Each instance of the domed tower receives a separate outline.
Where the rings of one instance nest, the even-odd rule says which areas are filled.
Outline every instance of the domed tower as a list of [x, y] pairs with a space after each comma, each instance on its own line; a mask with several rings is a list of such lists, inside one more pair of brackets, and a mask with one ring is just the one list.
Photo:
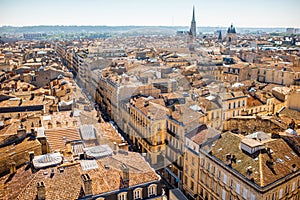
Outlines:
[[231, 26], [228, 28], [226, 36], [226, 42], [230, 43], [231, 44], [237, 44], [237, 39], [236, 30], [234, 26], [233, 25], [232, 23]]

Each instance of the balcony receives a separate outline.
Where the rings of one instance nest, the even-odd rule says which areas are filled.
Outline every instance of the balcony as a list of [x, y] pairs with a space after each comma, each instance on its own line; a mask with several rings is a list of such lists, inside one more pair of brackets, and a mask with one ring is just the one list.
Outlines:
[[174, 137], [178, 139], [180, 137], [178, 136], [168, 128], [167, 129], [167, 133]]

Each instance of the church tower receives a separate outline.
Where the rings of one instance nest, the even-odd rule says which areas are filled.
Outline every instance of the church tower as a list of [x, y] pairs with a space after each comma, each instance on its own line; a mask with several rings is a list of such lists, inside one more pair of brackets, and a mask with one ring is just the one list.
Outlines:
[[231, 26], [228, 28], [226, 36], [226, 42], [230, 44], [237, 44], [237, 39], [236, 30], [234, 26], [233, 25], [232, 23]]
[[189, 33], [191, 37], [195, 38], [196, 36], [196, 28], [195, 13], [195, 8], [193, 5], [193, 14], [191, 23], [190, 32]]

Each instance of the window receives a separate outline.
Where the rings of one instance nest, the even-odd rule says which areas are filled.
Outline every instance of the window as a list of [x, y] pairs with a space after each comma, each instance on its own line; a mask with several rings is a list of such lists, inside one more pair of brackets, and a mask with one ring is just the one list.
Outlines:
[[208, 176], [206, 179], [206, 185], [209, 187], [210, 178]]
[[205, 178], [205, 174], [203, 172], [202, 174], [201, 181], [204, 183]]
[[194, 183], [191, 179], [191, 190], [194, 190]]
[[228, 108], [229, 109], [231, 109], [231, 103], [229, 103]]
[[222, 193], [222, 200], [226, 200], [226, 192], [223, 188]]
[[195, 160], [193, 156], [192, 158], [192, 165], [196, 164], [195, 163]]
[[233, 188], [233, 180], [231, 178], [230, 183], [230, 188]]
[[150, 197], [154, 195], [156, 195], [156, 186], [157, 188], [156, 184], [151, 184], [148, 188], [148, 196]]
[[187, 180], [188, 182], [187, 177], [185, 174], [184, 179], [184, 184], [187, 185]]
[[225, 173], [223, 176], [223, 181], [226, 185], [227, 183], [227, 175]]
[[202, 198], [203, 194], [203, 188], [201, 188], [200, 191], [200, 195]]
[[134, 195], [134, 200], [139, 199], [143, 198], [142, 197], [141, 193], [142, 195], [142, 188], [138, 188], [133, 191]]
[[286, 191], [285, 191], [287, 195], [289, 192], [289, 187], [290, 186], [286, 185]]
[[256, 198], [256, 196], [255, 195], [251, 193], [250, 198], [250, 200], [255, 200]]
[[236, 107], [236, 103], [234, 101], [233, 106], [234, 109]]
[[195, 172], [192, 168], [191, 170], [191, 177], [194, 178], [195, 177], [194, 173], [195, 175]]
[[273, 193], [272, 196], [272, 200], [275, 200], [276, 194], [277, 193]]
[[206, 166], [205, 165], [205, 159], [202, 159], [202, 167]]
[[212, 169], [212, 174], [215, 175], [215, 166], [213, 166]]
[[218, 171], [218, 179], [222, 178], [221, 177], [221, 171]]
[[236, 186], [236, 190], [235, 188], [236, 193], [240, 194], [240, 184], [237, 183]]
[[127, 200], [127, 192], [123, 192], [119, 194], [118, 195], [118, 200]]
[[210, 170], [210, 163], [208, 161], [207, 166], [208, 173]]
[[212, 180], [211, 187], [212, 191], [214, 191], [214, 180]]
[[247, 189], [243, 189], [243, 198], [246, 199], [247, 199], [247, 191], [248, 193]]
[[294, 191], [296, 187], [296, 182], [293, 182], [292, 185], [292, 191]]
[[279, 194], [279, 199], [281, 199], [283, 195], [283, 189], [280, 189]]
[[220, 186], [221, 185], [217, 184], [217, 195], [220, 196]]

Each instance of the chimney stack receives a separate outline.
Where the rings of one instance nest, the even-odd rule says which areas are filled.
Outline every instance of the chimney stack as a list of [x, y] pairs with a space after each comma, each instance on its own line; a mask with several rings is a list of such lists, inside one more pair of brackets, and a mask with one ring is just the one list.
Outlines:
[[84, 184], [84, 192], [85, 196], [93, 195], [92, 194], [92, 181], [89, 176], [88, 174], [82, 174], [81, 177]]
[[124, 164], [121, 164], [122, 175], [121, 178], [120, 188], [128, 188], [129, 186], [129, 180], [130, 182], [129, 175], [129, 169], [126, 164], [122, 163]]
[[117, 143], [115, 142], [112, 144], [114, 145], [114, 149], [112, 150], [116, 151], [117, 149]]
[[14, 174], [16, 171], [16, 164], [13, 160], [10, 164], [10, 174]]
[[37, 185], [37, 199], [40, 200], [45, 200], [46, 198], [46, 192], [44, 182], [38, 182]]
[[254, 180], [253, 177], [253, 173], [252, 168], [250, 165], [247, 169], [246, 176], [249, 180], [253, 181]]
[[28, 151], [30, 162], [32, 162], [34, 158], [34, 151], [30, 151], [29, 153]]

